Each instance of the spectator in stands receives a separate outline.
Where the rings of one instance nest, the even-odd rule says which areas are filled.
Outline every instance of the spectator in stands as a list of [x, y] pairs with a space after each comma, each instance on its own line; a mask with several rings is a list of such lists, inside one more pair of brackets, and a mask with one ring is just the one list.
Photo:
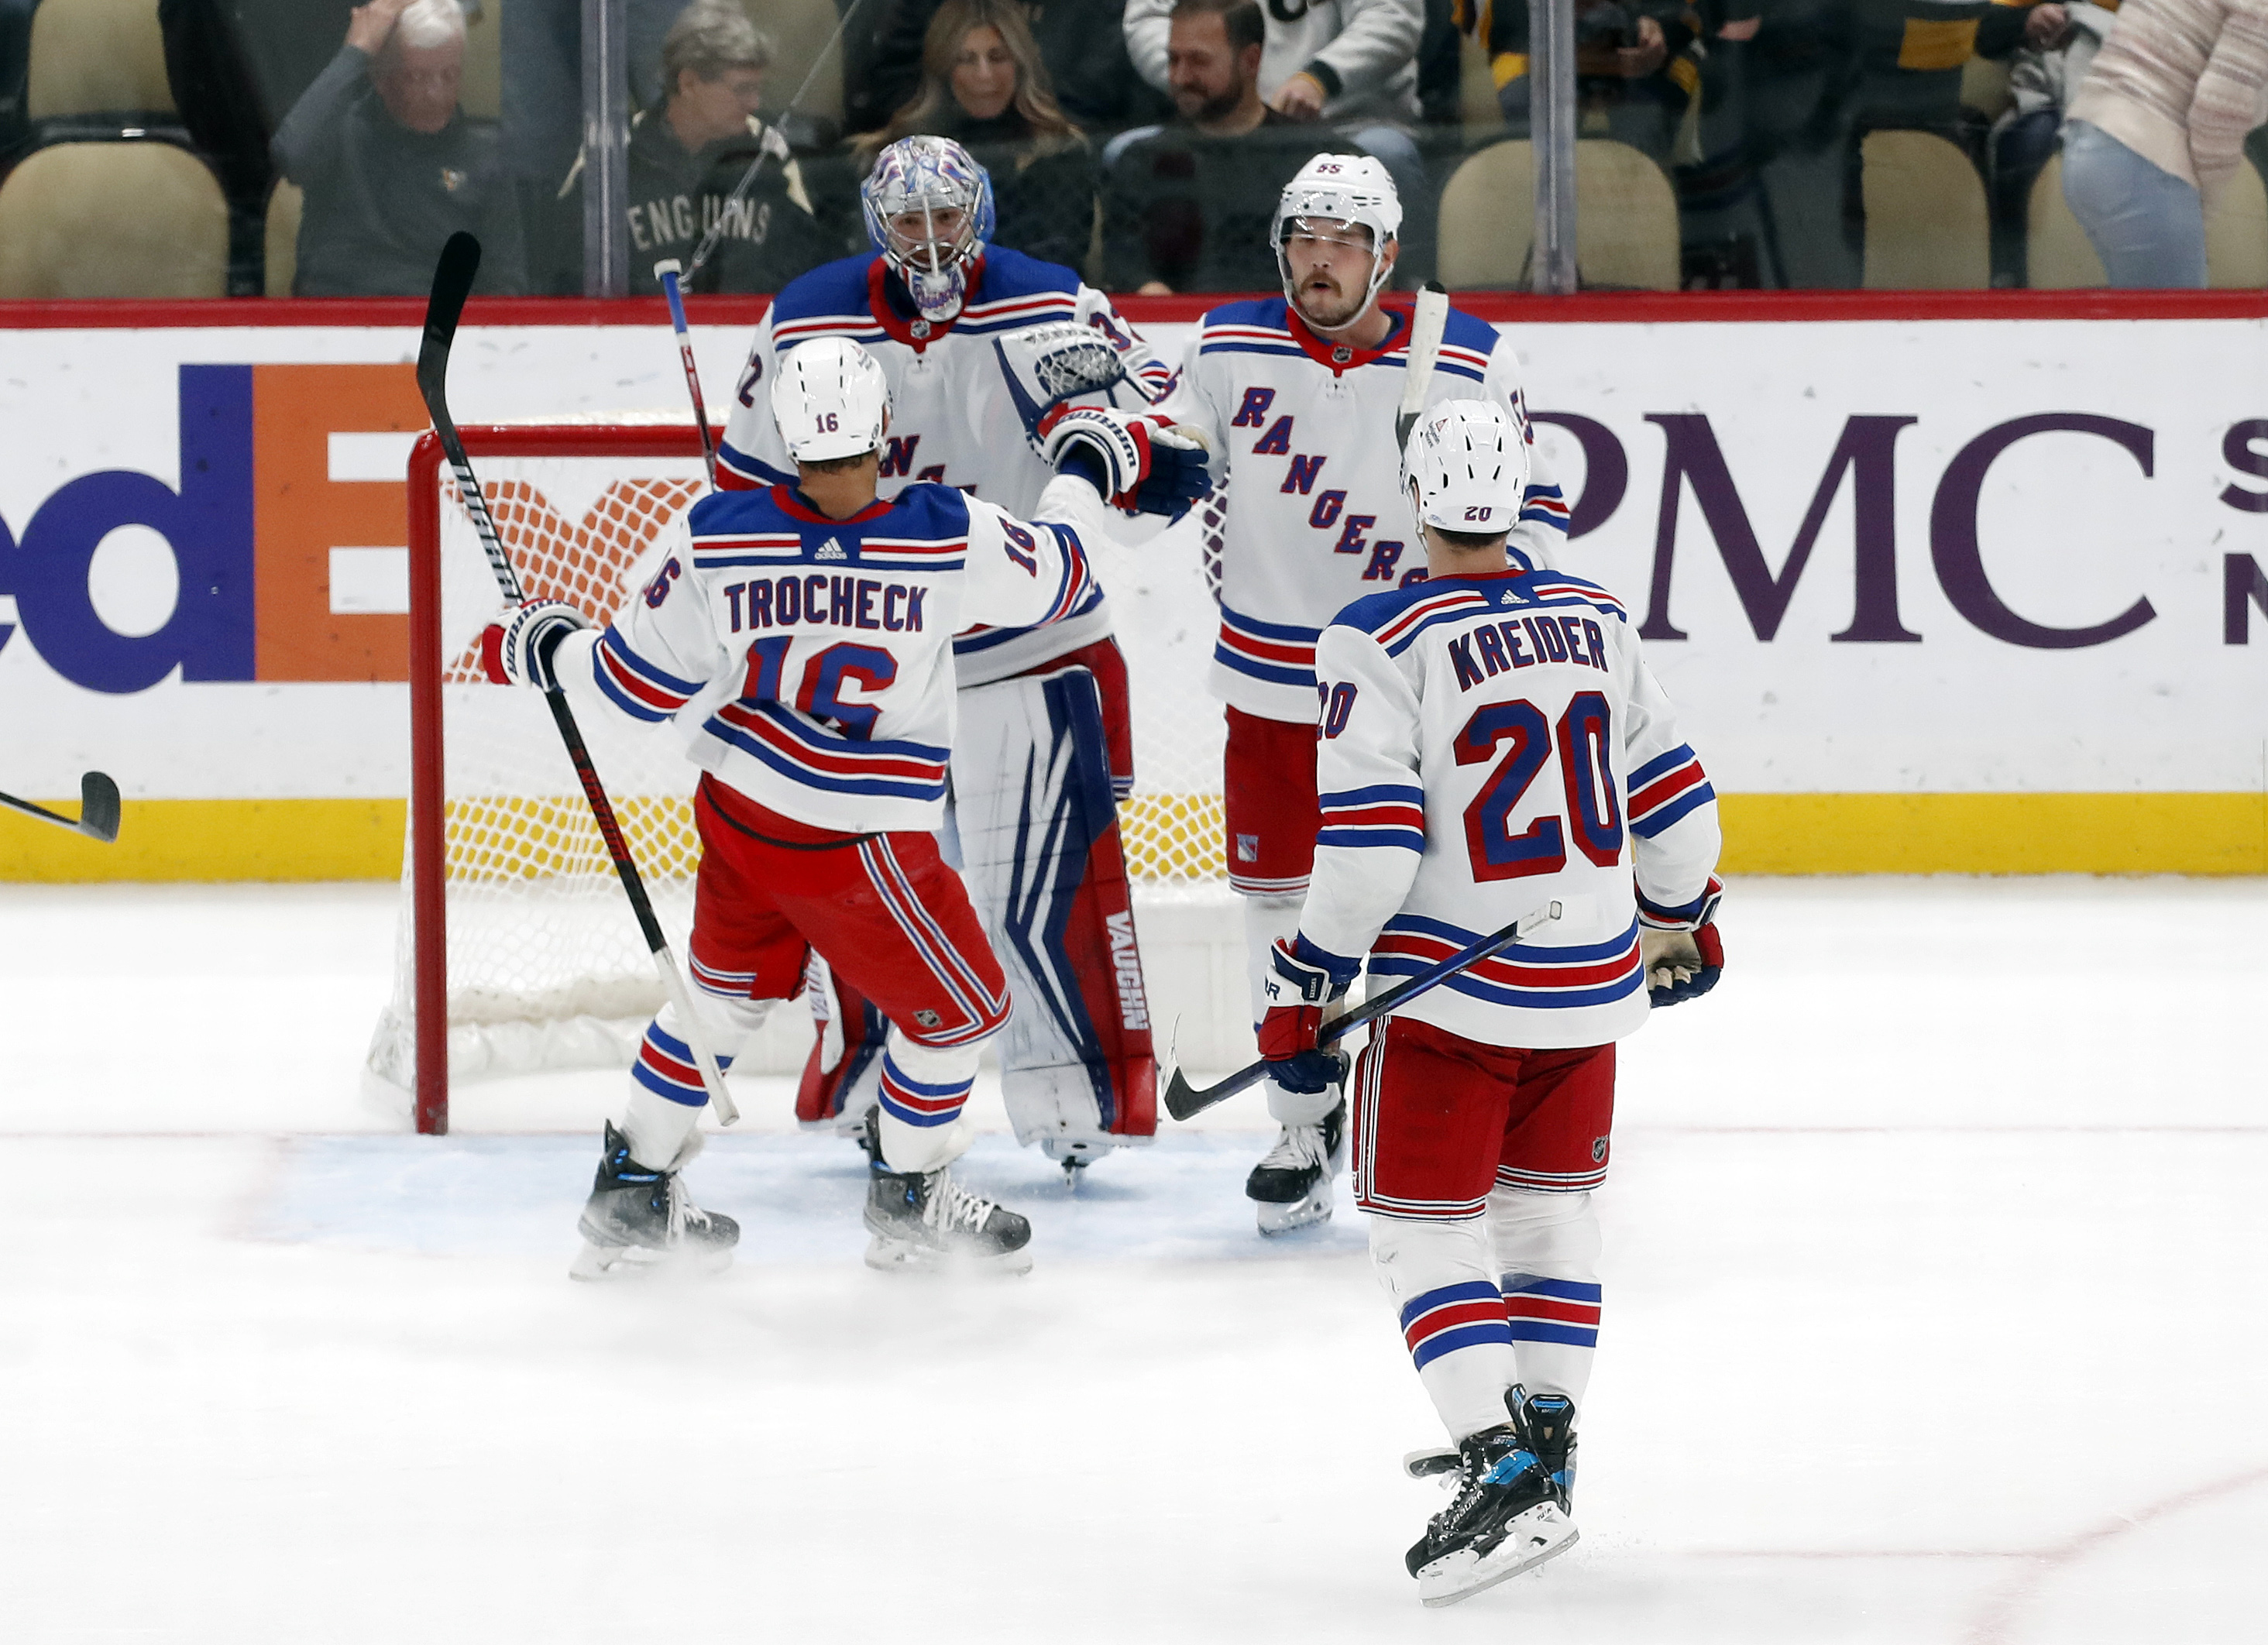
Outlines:
[[1282, 187], [1308, 158], [1337, 146], [1329, 128], [1292, 118], [1265, 104], [1260, 94], [1264, 28], [1257, 0], [1177, 0], [1170, 18], [1170, 82], [1179, 118], [1170, 124], [1124, 135], [1106, 159], [1104, 193], [1105, 280], [1111, 290], [1174, 291], [1271, 291], [1281, 285], [1271, 231]]
[[[1418, 118], [1417, 53], [1425, 28], [1425, 0], [1309, 0], [1295, 7], [1275, 3], [1267, 7], [1259, 80], [1261, 99], [1275, 112], [1294, 121], [1324, 121], [1352, 129], [1373, 121], [1413, 121]], [[1125, 0], [1123, 26], [1128, 50], [1138, 71], [1152, 85], [1174, 93], [1170, 55], [1171, 19], [1178, 9], [1175, 0]]]
[[[708, 261], [689, 277], [688, 289], [706, 292], [772, 291], [828, 257], [802, 175], [782, 133], [756, 117], [775, 48], [733, 0], [690, 0], [668, 32], [659, 55], [665, 99], [658, 111], [634, 115], [628, 146], [629, 292], [652, 295], [660, 290], [652, 265], [666, 258], [688, 266], [702, 238], [721, 219], [726, 226]], [[549, 240], [564, 246], [579, 238], [584, 158], [579, 152], [552, 207], [563, 221]], [[733, 190], [760, 153], [766, 158], [747, 194], [727, 209]], [[572, 267], [556, 271], [546, 283], [553, 290], [573, 290], [579, 282]]]
[[2011, 59], [2009, 86], [2011, 104], [1995, 123], [1989, 136], [1995, 284], [2028, 285], [2028, 246], [2029, 198], [2038, 176], [2061, 144], [2066, 109], [2102, 41], [2116, 22], [2115, 10], [2074, 0], [2071, 4], [2043, 3], [2028, 12], [2025, 40]]
[[[1152, 123], [1170, 114], [1170, 100], [1132, 71], [1122, 28], [1122, 0], [1043, 0], [1022, 7], [1054, 95], [1066, 119], [1080, 128], [1094, 141], [1134, 126]], [[865, 0], [878, 25], [865, 34], [863, 45], [845, 40], [854, 66], [846, 77], [846, 122], [852, 131], [879, 130], [901, 106], [921, 95], [926, 44], [932, 22], [945, 0]]]
[[944, 0], [932, 18], [924, 45], [922, 78], [918, 89], [880, 130], [858, 140], [862, 171], [888, 143], [916, 134], [948, 137], [962, 144], [991, 176], [997, 217], [992, 242], [1053, 262], [1084, 270], [1094, 230], [1095, 168], [1093, 150], [1057, 103], [1034, 36], [1016, 0]]
[[517, 295], [526, 285], [520, 222], [514, 195], [501, 168], [496, 132], [466, 119], [457, 104], [465, 42], [465, 18], [456, 0], [372, 0], [353, 11], [344, 45], [283, 121], [271, 144], [277, 170], [305, 190], [295, 295], [423, 295], [429, 291], [438, 252], [451, 232], [468, 229], [481, 237], [483, 253], [479, 290]]
[[2065, 194], [2116, 288], [2205, 288], [2205, 213], [2242, 163], [2244, 134], [2260, 121], [2264, 84], [2268, 86], [2268, 0], [2127, 0], [2067, 109], [2063, 179]]

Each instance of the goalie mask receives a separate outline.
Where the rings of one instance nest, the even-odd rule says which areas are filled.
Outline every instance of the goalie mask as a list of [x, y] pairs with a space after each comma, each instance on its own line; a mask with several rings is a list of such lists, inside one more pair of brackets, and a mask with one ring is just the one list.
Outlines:
[[[1324, 154], [1309, 160], [1282, 191], [1273, 225], [1273, 241], [1286, 299], [1314, 330], [1337, 331], [1354, 322], [1370, 305], [1391, 272], [1383, 248], [1395, 239], [1403, 215], [1395, 185], [1383, 163], [1369, 156]], [[1359, 248], [1371, 261], [1365, 291], [1350, 313], [1327, 325], [1319, 324], [1300, 303], [1288, 245], [1294, 235]]]
[[861, 345], [843, 338], [821, 337], [800, 344], [779, 358], [770, 392], [770, 408], [784, 444], [799, 463], [862, 456], [879, 448], [887, 420], [889, 389], [882, 368]]
[[1403, 455], [1403, 484], [1423, 535], [1424, 526], [1466, 535], [1496, 536], [1508, 533], [1520, 518], [1529, 472], [1528, 449], [1522, 432], [1501, 407], [1491, 401], [1451, 399], [1426, 409], [1414, 427]]
[[947, 324], [959, 313], [966, 296], [967, 275], [994, 231], [995, 209], [989, 175], [958, 143], [937, 136], [916, 135], [885, 147], [861, 187], [862, 206], [869, 237], [890, 268], [902, 279], [924, 321]]

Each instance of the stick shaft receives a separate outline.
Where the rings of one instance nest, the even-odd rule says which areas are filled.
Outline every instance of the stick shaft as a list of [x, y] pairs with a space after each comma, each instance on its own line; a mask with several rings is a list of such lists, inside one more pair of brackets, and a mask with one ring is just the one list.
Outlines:
[[681, 274], [675, 260], [666, 260], [655, 265], [666, 300], [679, 349], [681, 368], [692, 405], [711, 490], [717, 489], [716, 444], [708, 418], [682, 297]]
[[18, 811], [77, 831], [79, 826], [76, 820], [26, 800], [0, 792], [0, 804]]

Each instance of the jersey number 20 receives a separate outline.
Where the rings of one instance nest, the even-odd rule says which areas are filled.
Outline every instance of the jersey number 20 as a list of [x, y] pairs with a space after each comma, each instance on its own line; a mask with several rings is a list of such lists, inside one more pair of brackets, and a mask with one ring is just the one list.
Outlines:
[[[1611, 758], [1610, 709], [1602, 694], [1584, 691], [1572, 700], [1553, 730], [1537, 707], [1524, 700], [1487, 704], [1477, 709], [1454, 739], [1455, 763], [1463, 766], [1498, 760], [1463, 815], [1471, 870], [1479, 882], [1554, 873], [1567, 863], [1565, 837], [1570, 831], [1584, 857], [1599, 867], [1613, 867], [1620, 858], [1625, 838]], [[1541, 815], [1517, 836], [1510, 832], [1510, 819], [1553, 753], [1555, 739], [1565, 787], [1565, 815]], [[1498, 760], [1498, 746], [1508, 740], [1511, 747]]]

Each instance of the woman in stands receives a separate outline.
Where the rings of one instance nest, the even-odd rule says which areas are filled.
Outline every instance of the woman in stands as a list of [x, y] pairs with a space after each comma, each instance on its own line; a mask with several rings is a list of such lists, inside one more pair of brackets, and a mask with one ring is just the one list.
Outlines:
[[858, 140], [862, 167], [887, 145], [910, 134], [940, 136], [960, 142], [990, 174], [998, 217], [993, 242], [1046, 261], [1081, 269], [1086, 263], [1094, 224], [1095, 173], [1093, 150], [1057, 103], [1023, 10], [1008, 0], [945, 0], [924, 36], [922, 85], [880, 130]]

